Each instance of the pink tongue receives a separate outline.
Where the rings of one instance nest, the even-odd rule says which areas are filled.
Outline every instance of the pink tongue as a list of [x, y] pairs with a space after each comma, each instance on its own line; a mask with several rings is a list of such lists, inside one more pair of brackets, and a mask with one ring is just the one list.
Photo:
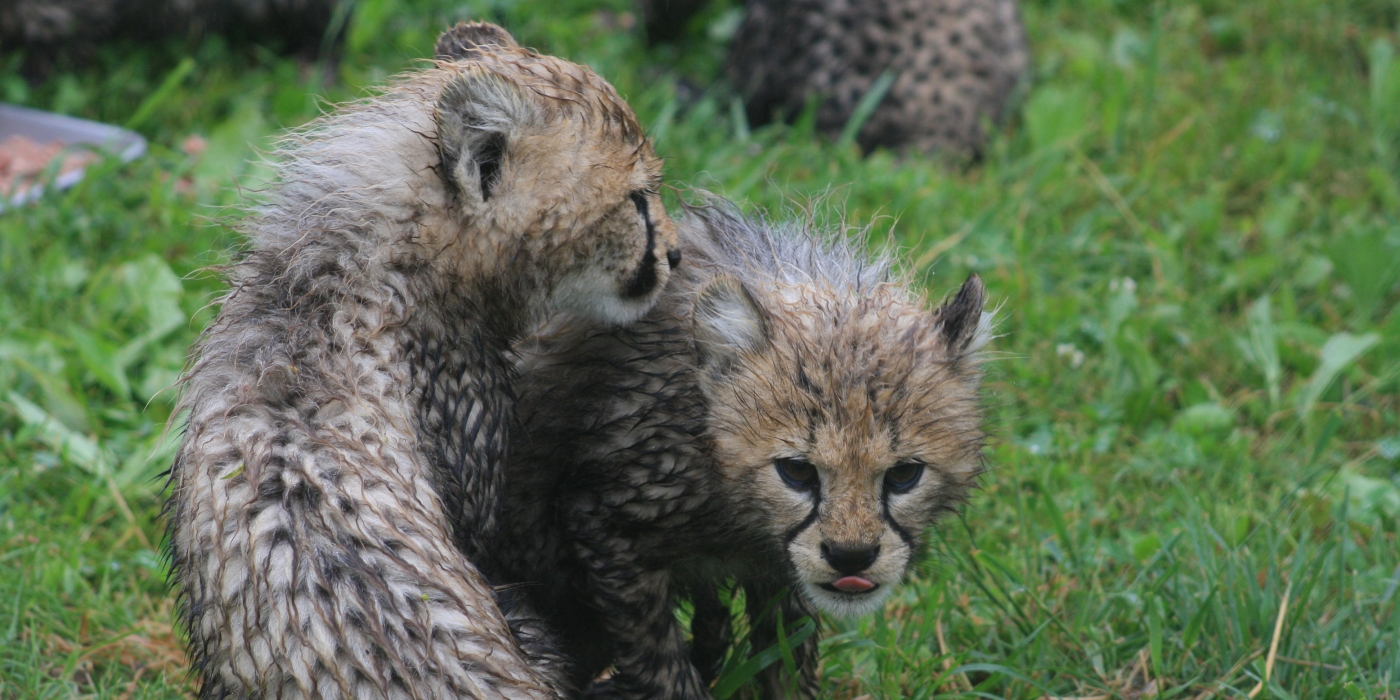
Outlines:
[[867, 591], [875, 587], [875, 584], [867, 579], [857, 576], [848, 576], [835, 580], [831, 585], [837, 589], [844, 592], [862, 592]]

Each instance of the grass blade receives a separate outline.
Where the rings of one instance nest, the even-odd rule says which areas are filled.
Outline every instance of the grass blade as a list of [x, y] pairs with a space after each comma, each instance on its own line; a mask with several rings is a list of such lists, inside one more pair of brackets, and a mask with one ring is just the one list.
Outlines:
[[785, 636], [781, 641], [755, 654], [718, 679], [712, 688], [712, 694], [715, 700], [726, 700], [761, 671], [771, 665], [780, 661], [783, 656], [783, 645], [786, 645], [789, 655], [792, 647], [803, 643], [816, 632], [817, 626], [815, 621], [805, 618], [804, 622], [790, 635]]
[[1357, 336], [1344, 332], [1331, 336], [1320, 351], [1321, 361], [1307, 385], [1298, 402], [1298, 413], [1300, 418], [1306, 418], [1316, 403], [1340, 373], [1368, 350], [1380, 342], [1380, 334], [1374, 333]]
[[854, 143], [860, 131], [886, 95], [897, 77], [895, 72], [886, 69], [876, 80], [868, 92], [861, 98], [844, 127], [836, 143], [838, 151], [843, 151], [847, 149]]
[[125, 128], [135, 130], [142, 126], [154, 114], [157, 109], [165, 103], [179, 86], [193, 71], [196, 65], [193, 58], [187, 56], [173, 69], [167, 75], [155, 91], [145, 98], [125, 124]]

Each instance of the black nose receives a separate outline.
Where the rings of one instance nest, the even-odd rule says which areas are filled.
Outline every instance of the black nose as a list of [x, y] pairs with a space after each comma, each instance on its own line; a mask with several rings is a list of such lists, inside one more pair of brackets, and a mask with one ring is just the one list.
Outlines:
[[873, 564], [879, 556], [880, 548], [878, 544], [872, 546], [862, 545], [830, 545], [822, 542], [821, 549], [823, 557], [834, 569], [843, 574], [855, 574], [864, 570]]
[[682, 254], [679, 248], [671, 248], [667, 253], [667, 261], [671, 270], [677, 268], [681, 262]]

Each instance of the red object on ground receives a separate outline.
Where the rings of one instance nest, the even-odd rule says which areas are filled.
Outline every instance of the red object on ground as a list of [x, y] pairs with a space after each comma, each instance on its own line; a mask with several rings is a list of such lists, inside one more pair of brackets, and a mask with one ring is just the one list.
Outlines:
[[[20, 194], [33, 184], [33, 178], [43, 172], [52, 160], [63, 152], [64, 144], [57, 140], [42, 144], [23, 136], [14, 135], [0, 142], [0, 197], [6, 198]], [[63, 158], [58, 174], [62, 175], [82, 168], [96, 159], [96, 154], [80, 151], [69, 151]]]

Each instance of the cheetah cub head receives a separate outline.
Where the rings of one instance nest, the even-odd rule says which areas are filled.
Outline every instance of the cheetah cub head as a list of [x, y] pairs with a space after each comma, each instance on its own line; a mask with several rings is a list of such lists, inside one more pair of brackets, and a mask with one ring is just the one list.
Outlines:
[[710, 408], [709, 433], [728, 493], [785, 554], [796, 588], [821, 609], [838, 616], [873, 612], [917, 560], [934, 517], [957, 507], [981, 471], [980, 351], [990, 336], [990, 314], [983, 314], [985, 290], [977, 275], [970, 276], [953, 299], [930, 311], [903, 286], [886, 282], [834, 288], [816, 277], [743, 282], [721, 274], [698, 292], [693, 315], [701, 385]]
[[[606, 323], [628, 323], [640, 317], [651, 307], [680, 258], [675, 229], [660, 200], [661, 165], [631, 109], [609, 84], [585, 67], [523, 49], [501, 28], [485, 23], [462, 23], [442, 35], [437, 44], [438, 69], [448, 74], [435, 107], [440, 174], [447, 189], [448, 228], [456, 230], [440, 247], [458, 252], [443, 259], [459, 261], [459, 274], [496, 276], [487, 283], [502, 290], [504, 307], [570, 311]], [[530, 298], [541, 290], [545, 299]]]

